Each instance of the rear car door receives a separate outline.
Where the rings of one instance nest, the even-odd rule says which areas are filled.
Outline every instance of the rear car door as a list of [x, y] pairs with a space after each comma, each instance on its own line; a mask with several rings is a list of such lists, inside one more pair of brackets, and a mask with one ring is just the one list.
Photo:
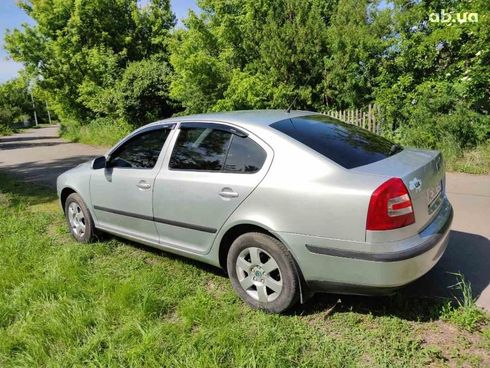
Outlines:
[[132, 136], [120, 145], [108, 156], [107, 168], [93, 171], [90, 184], [91, 199], [99, 225], [103, 229], [135, 237], [152, 242], [158, 242], [158, 235], [153, 220], [152, 198], [154, 180], [163, 160], [163, 156], [161, 152], [165, 152], [165, 144], [173, 126], [158, 126], [146, 129]]
[[162, 245], [202, 254], [208, 252], [218, 231], [230, 215], [263, 179], [272, 160], [272, 149], [259, 139], [229, 125], [209, 123], [182, 123], [173, 140], [173, 149], [156, 178], [154, 192], [154, 212], [155, 222]]

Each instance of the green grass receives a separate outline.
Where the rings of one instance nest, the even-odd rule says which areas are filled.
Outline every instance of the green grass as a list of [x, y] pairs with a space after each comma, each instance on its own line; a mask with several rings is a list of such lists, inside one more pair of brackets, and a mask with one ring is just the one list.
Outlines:
[[[480, 323], [470, 332], [440, 319], [444, 304], [400, 296], [377, 298], [356, 297], [320, 296], [287, 315], [272, 315], [250, 309], [234, 294], [228, 280], [220, 271], [198, 263], [109, 237], [93, 244], [84, 245], [76, 243], [69, 235], [53, 191], [37, 186], [20, 184], [6, 175], [0, 176], [0, 367], [62, 366], [229, 367], [347, 367], [355, 366], [405, 367], [453, 365], [486, 366], [490, 365], [488, 321]], [[464, 304], [454, 310], [467, 308]]]
[[456, 283], [452, 288], [456, 290], [460, 295], [456, 296], [456, 304], [449, 302], [443, 307], [442, 314], [442, 318], [455, 324], [469, 331], [473, 331], [486, 322], [488, 318], [486, 314], [476, 305], [476, 301], [473, 297], [471, 286], [465, 279], [463, 275], [459, 273], [455, 273], [456, 279]]
[[490, 174], [490, 142], [486, 142], [488, 143], [482, 144], [471, 150], [464, 150], [458, 149], [451, 145], [443, 145], [442, 150], [446, 163], [446, 169], [449, 171], [461, 172], [471, 174]]

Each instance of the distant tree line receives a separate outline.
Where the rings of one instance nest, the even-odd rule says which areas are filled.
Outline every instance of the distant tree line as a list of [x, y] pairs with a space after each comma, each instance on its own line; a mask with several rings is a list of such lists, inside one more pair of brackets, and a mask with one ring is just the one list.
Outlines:
[[17, 78], [6, 82], [0, 85], [0, 135], [4, 134], [8, 134], [12, 132], [12, 128], [24, 126], [25, 123], [30, 124], [34, 124], [34, 109], [36, 112], [36, 117], [39, 123], [49, 123], [49, 118], [57, 118], [52, 110], [48, 116], [48, 98], [43, 91], [29, 83], [29, 79], [27, 79], [25, 73]]
[[[486, 0], [384, 1], [348, 0], [198, 0], [199, 14], [191, 12], [178, 27], [168, 0], [151, 0], [142, 5], [136, 0], [26, 0], [18, 3], [37, 23], [7, 32], [4, 45], [13, 59], [25, 63], [25, 77], [36, 81], [36, 87], [46, 96], [68, 134], [77, 137], [83, 131], [93, 134], [107, 130], [109, 139], [115, 140], [134, 127], [177, 114], [240, 109], [285, 108], [296, 98], [295, 108], [322, 111], [329, 109], [361, 108], [375, 102], [382, 110], [384, 133], [401, 142], [426, 147], [439, 147], [442, 143], [456, 146], [460, 149], [471, 148], [490, 138], [490, 2]], [[441, 11], [455, 13], [477, 13], [478, 21], [450, 23], [433, 21]]]

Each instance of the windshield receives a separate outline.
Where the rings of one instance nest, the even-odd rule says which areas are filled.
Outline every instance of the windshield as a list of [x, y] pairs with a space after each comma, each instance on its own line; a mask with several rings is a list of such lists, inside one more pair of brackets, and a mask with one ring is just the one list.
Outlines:
[[402, 146], [396, 145], [384, 138], [359, 127], [349, 124], [347, 124], [335, 119], [324, 115], [312, 115], [287, 119], [271, 124], [272, 127], [300, 142], [342, 166], [349, 169], [373, 163], [384, 159], [403, 150]]

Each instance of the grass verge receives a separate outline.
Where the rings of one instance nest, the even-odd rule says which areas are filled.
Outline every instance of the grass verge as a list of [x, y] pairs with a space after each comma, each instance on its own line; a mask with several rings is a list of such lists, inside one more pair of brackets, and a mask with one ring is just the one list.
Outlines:
[[113, 238], [86, 245], [75, 243], [69, 235], [53, 191], [32, 185], [21, 185], [10, 177], [0, 174], [0, 367], [62, 366], [229, 367], [344, 367], [359, 366], [392, 367], [442, 365], [490, 366], [490, 336], [488, 321], [482, 322], [471, 332], [440, 319], [444, 305], [428, 300], [410, 299], [401, 295], [380, 298], [320, 296], [287, 315], [272, 315], [250, 309], [235, 296], [226, 277], [219, 271], [198, 263]]
[[461, 172], [471, 174], [490, 174], [490, 142], [480, 145], [473, 149], [464, 151], [455, 149], [449, 146], [444, 146], [442, 150], [446, 163], [446, 169], [449, 171]]

